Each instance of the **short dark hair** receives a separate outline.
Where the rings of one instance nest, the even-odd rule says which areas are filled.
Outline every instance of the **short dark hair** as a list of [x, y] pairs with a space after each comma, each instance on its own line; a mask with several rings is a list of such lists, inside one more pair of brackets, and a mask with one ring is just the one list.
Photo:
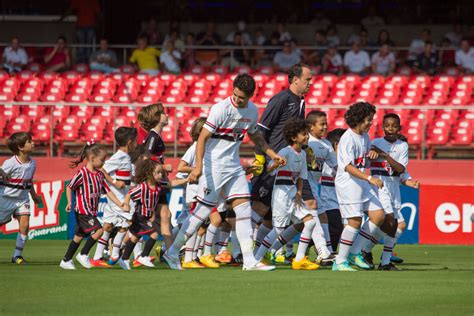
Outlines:
[[190, 130], [191, 137], [193, 141], [197, 141], [204, 125], [206, 121], [206, 118], [202, 117], [200, 117], [194, 121], [191, 127], [191, 132]]
[[345, 121], [349, 127], [354, 128], [359, 124], [363, 122], [368, 116], [376, 114], [376, 107], [368, 102], [357, 102], [350, 106], [344, 115]]
[[428, 40], [428, 41], [425, 42], [425, 46], [429, 45], [433, 46], [433, 42]]
[[60, 36], [58, 36], [57, 41], [62, 40], [66, 43], [67, 41], [66, 37], [62, 35]]
[[401, 124], [401, 120], [399, 116], [395, 113], [388, 113], [384, 115], [383, 120], [384, 122], [387, 119], [392, 118], [398, 121], [398, 124]]
[[312, 125], [315, 124], [315, 123], [319, 117], [327, 117], [327, 115], [325, 112], [318, 110], [313, 110], [309, 112], [306, 117], [307, 122]]
[[115, 140], [120, 147], [125, 146], [127, 145], [128, 141], [132, 141], [136, 139], [137, 137], [137, 129], [133, 127], [126, 127], [120, 126], [122, 127], [117, 128], [114, 135], [115, 139]]
[[7, 145], [9, 149], [13, 154], [18, 155], [19, 153], [19, 149], [20, 147], [24, 147], [25, 145], [28, 141], [32, 142], [32, 137], [30, 133], [26, 132], [14, 132], [7, 140]]
[[290, 68], [288, 72], [288, 82], [291, 84], [294, 77], [302, 78], [301, 77], [303, 72], [303, 68], [308, 68], [309, 70], [309, 65], [308, 65], [304, 63], [297, 63]]
[[294, 118], [289, 120], [288, 121], [284, 126], [282, 132], [285, 139], [288, 143], [288, 144], [292, 145], [294, 142], [292, 139], [298, 135], [300, 133], [304, 132], [308, 132], [308, 124], [306, 120], [298, 118]]
[[339, 143], [340, 139], [342, 136], [346, 131], [346, 129], [341, 128], [337, 128], [333, 130], [327, 133], [326, 140], [328, 140], [334, 148], [335, 144]]
[[239, 74], [234, 80], [233, 84], [233, 88], [237, 88], [245, 93], [247, 97], [248, 97], [252, 96], [255, 90], [256, 84], [254, 78], [247, 74]]

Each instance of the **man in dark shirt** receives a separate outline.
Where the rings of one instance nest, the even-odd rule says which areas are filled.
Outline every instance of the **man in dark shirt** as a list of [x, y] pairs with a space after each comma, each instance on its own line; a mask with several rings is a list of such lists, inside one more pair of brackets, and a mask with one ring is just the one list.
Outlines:
[[221, 43], [221, 39], [219, 35], [215, 32], [215, 26], [214, 22], [208, 22], [206, 31], [202, 32], [197, 35], [196, 42], [197, 45], [218, 45]]
[[[277, 152], [288, 145], [283, 136], [282, 130], [284, 125], [292, 118], [305, 118], [305, 105], [303, 96], [309, 91], [312, 77], [310, 67], [302, 62], [291, 67], [288, 74], [288, 79], [290, 84], [289, 88], [277, 94], [271, 98], [260, 119], [259, 128], [268, 144], [272, 148]], [[274, 181], [274, 177], [266, 172], [267, 159], [262, 152], [257, 150], [255, 164], [262, 167], [252, 180], [252, 207], [254, 212], [252, 220], [255, 224], [262, 219], [258, 217], [264, 217], [265, 220], [259, 229], [259, 235], [261, 230], [265, 231], [271, 229], [271, 212], [270, 212], [272, 192]], [[303, 191], [303, 200], [314, 200], [308, 182], [305, 180]], [[257, 247], [260, 238], [257, 237]]]
[[417, 72], [423, 74], [434, 75], [438, 70], [439, 66], [439, 62], [438, 55], [433, 52], [433, 43], [430, 41], [426, 41], [424, 48], [424, 52], [418, 56], [417, 60], [415, 61], [414, 66]]

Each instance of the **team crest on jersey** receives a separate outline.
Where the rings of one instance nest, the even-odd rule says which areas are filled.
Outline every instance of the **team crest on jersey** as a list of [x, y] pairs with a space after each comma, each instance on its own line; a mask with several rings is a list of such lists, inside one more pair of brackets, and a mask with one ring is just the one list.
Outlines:
[[259, 189], [259, 194], [260, 198], [262, 198], [266, 196], [269, 192], [269, 190], [265, 189], [267, 188], [261, 187]]
[[88, 220], [89, 225], [92, 225], [90, 226], [94, 225], [94, 221], [95, 220], [92, 219]]
[[203, 191], [205, 195], [209, 195], [212, 191], [212, 190], [206, 187], [203, 189]]
[[151, 228], [153, 224], [152, 223], [151, 221], [147, 221], [147, 225]]
[[232, 134], [235, 141], [239, 140], [240, 136], [242, 135], [243, 129], [241, 128], [233, 128], [232, 130]]

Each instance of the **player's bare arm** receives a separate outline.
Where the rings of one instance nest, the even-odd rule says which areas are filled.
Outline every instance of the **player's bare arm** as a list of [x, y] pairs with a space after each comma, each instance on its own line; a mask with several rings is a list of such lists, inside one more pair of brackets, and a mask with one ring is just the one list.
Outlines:
[[383, 181], [378, 178], [370, 176], [362, 172], [357, 168], [351, 164], [349, 164], [345, 167], [345, 171], [357, 178], [368, 181], [369, 183], [378, 187], [381, 188], [383, 187]]
[[198, 180], [202, 173], [204, 152], [205, 146], [205, 145], [208, 139], [211, 138], [212, 134], [211, 132], [204, 128], [203, 128], [198, 139], [196, 147], [196, 165], [195, 167], [189, 175], [188, 180], [189, 178], [189, 183], [197, 183]]
[[178, 172], [185, 173], [189, 174], [190, 173], [194, 170], [194, 167], [189, 166], [188, 163], [182, 160], [181, 160], [178, 165], [177, 170]]
[[385, 159], [396, 172], [401, 174], [402, 173], [405, 171], [405, 167], [392, 158], [390, 155], [379, 148], [375, 146], [372, 145], [372, 151], [374, 151], [378, 153], [379, 157]]
[[249, 137], [256, 146], [262, 149], [263, 152], [267, 155], [276, 163], [280, 164], [280, 166], [284, 166], [287, 162], [285, 158], [280, 156], [276, 153], [269, 147], [262, 134], [258, 129], [255, 133], [252, 134], [248, 133]]
[[66, 189], [67, 204], [66, 207], [66, 212], [70, 212], [71, 211], [72, 199], [72, 191], [68, 186]]
[[123, 211], [128, 212], [130, 211], [130, 207], [129, 204], [125, 203], [125, 201], [123, 202], [120, 201], [115, 195], [112, 191], [110, 191], [106, 194], [108, 198], [123, 210]]
[[104, 175], [108, 183], [112, 184], [115, 188], [120, 189], [124, 188], [126, 186], [125, 182], [120, 180], [114, 179], [106, 172], [104, 168], [101, 168], [100, 170]]
[[35, 190], [33, 185], [30, 190], [30, 194], [35, 204], [39, 205], [42, 201], [41, 197], [37, 195], [36, 191]]

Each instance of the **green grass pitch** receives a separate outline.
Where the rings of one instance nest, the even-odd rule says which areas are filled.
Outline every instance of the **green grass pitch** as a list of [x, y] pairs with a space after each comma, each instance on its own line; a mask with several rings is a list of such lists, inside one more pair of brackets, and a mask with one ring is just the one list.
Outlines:
[[[275, 272], [244, 272], [238, 267], [224, 267], [212, 270], [171, 271], [163, 264], [158, 264], [156, 269], [141, 268], [130, 271], [122, 271], [118, 266], [111, 269], [96, 268], [89, 270], [79, 268], [75, 271], [64, 271], [57, 266], [66, 249], [68, 241], [28, 241], [25, 250], [25, 258], [31, 262], [27, 265], [19, 266], [9, 263], [15, 241], [0, 240], [0, 315], [194, 315], [388, 315], [474, 315], [474, 246], [397, 246], [397, 253], [408, 262], [398, 266], [404, 269], [399, 272], [380, 271], [334, 272], [322, 268], [315, 271], [293, 271], [287, 266], [278, 266]], [[378, 258], [381, 250], [379, 245], [374, 254]]]

